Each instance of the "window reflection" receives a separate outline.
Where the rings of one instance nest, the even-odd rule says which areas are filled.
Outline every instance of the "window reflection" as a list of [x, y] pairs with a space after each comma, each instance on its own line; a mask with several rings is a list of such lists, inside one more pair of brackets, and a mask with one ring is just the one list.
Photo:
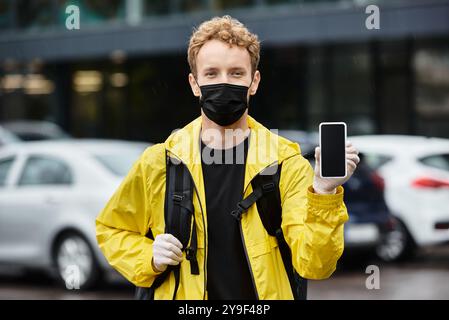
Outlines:
[[215, 0], [211, 3], [213, 4], [213, 9], [220, 10], [233, 8], [246, 7], [255, 4], [256, 0]]
[[180, 1], [180, 10], [183, 12], [191, 12], [203, 10], [207, 9], [209, 6], [209, 1], [207, 0], [182, 0], [184, 1]]
[[0, 0], [0, 29], [5, 29], [11, 26], [11, 4], [10, 0]]
[[418, 49], [415, 54], [413, 63], [414, 70], [416, 74], [416, 100], [417, 128], [422, 134], [434, 136], [449, 136], [449, 46], [446, 44], [441, 46], [425, 46]]
[[170, 1], [162, 0], [145, 0], [145, 15], [151, 16], [152, 15], [156, 15], [167, 14], [169, 13], [171, 8]]
[[96, 0], [57, 0], [58, 24], [63, 26], [67, 17], [65, 10], [68, 5], [75, 5], [79, 7], [81, 24], [95, 24], [108, 22], [121, 21], [125, 18], [125, 0], [110, 0], [106, 1]]
[[17, 0], [17, 11], [18, 15], [17, 18], [18, 26], [24, 28], [47, 27], [53, 25], [55, 21], [54, 8], [52, 0], [36, 0], [32, 1], [26, 0]]

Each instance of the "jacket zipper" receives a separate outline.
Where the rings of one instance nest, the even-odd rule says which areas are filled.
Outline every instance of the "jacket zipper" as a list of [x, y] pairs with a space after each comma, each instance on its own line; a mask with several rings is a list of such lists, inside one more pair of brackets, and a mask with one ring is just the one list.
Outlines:
[[[239, 227], [242, 241], [245, 254], [249, 268], [250, 273], [257, 300], [260, 300], [255, 281], [255, 279], [250, 261], [247, 250], [246, 245], [244, 238], [242, 224], [241, 218], [239, 222]], [[252, 180], [251, 180], [244, 190], [244, 194], [245, 194], [249, 185], [251, 184]], [[272, 165], [273, 164], [270, 164], [259, 172], [260, 173], [261, 172]], [[291, 158], [289, 157], [285, 159], [284, 160]]]
[[206, 233], [207, 233], [202, 204], [199, 195], [195, 182], [192, 175], [190, 171], [184, 162], [177, 156], [173, 153], [171, 151], [171, 154], [175, 155], [182, 164], [184, 165], [188, 172], [192, 181], [198, 201], [200, 205], [200, 209], [202, 214], [202, 218], [204, 230], [204, 244], [205, 248], [203, 268], [204, 272], [204, 287], [203, 300], [205, 300], [207, 284], [207, 267], [206, 269], [207, 263], [207, 252], [208, 248], [207, 243], [207, 237]]

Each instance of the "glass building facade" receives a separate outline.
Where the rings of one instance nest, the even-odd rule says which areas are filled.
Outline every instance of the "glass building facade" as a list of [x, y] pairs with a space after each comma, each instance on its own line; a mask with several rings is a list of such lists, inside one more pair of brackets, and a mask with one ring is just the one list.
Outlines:
[[[432, 10], [449, 13], [448, 1], [374, 1], [381, 8], [388, 6], [392, 17], [398, 8], [407, 8], [428, 23], [428, 29], [407, 32], [407, 21], [384, 19], [389, 28], [374, 36], [363, 30], [353, 33], [333, 31], [318, 24], [329, 16], [344, 28], [346, 14], [360, 13], [360, 23], [364, 25], [366, 1], [222, 0], [140, 0], [16, 1], [0, 0], [0, 122], [21, 119], [53, 121], [59, 124], [75, 137], [92, 137], [133, 139], [157, 142], [164, 140], [173, 129], [181, 127], [200, 114], [199, 106], [188, 85], [187, 43], [194, 24], [216, 15], [231, 14], [249, 26], [252, 31], [261, 35], [262, 49], [260, 67], [262, 80], [257, 94], [250, 103], [250, 114], [270, 128], [307, 130], [315, 131], [321, 121], [347, 121], [350, 134], [410, 134], [449, 137], [449, 23], [428, 20]], [[65, 31], [66, 7], [71, 4], [78, 5], [81, 13], [81, 31]], [[173, 30], [183, 30], [179, 40], [153, 37], [154, 30]], [[317, 23], [316, 28], [289, 28], [291, 34], [280, 31], [284, 23], [295, 23]], [[90, 46], [82, 38], [92, 39], [97, 46]], [[65, 47], [77, 41], [85, 45], [74, 45], [64, 52]], [[120, 33], [128, 42], [117, 40]], [[392, 37], [388, 30], [395, 30]]]

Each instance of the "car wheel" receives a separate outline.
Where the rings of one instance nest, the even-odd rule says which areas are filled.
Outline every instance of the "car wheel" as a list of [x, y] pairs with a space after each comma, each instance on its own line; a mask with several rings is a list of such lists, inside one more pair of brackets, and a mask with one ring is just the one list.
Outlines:
[[376, 253], [377, 257], [386, 262], [392, 262], [403, 261], [407, 259], [412, 257], [415, 251], [416, 246], [410, 234], [402, 222], [396, 219], [396, 222], [393, 229], [388, 231], [383, 234], [380, 244], [376, 248]]
[[71, 232], [63, 235], [57, 242], [54, 253], [54, 260], [58, 275], [58, 278], [67, 289], [87, 289], [92, 287], [99, 279], [100, 273], [99, 268], [92, 249], [86, 239], [78, 233]]

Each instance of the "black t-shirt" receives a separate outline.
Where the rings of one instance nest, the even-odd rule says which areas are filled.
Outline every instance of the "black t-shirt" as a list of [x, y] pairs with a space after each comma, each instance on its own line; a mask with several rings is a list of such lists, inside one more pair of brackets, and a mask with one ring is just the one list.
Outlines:
[[[222, 150], [209, 148], [201, 140], [202, 167], [205, 188], [208, 225], [208, 244], [207, 273], [208, 277], [207, 284], [208, 296], [210, 300], [248, 299], [255, 300], [256, 297], [247, 259], [243, 245], [243, 241], [240, 230], [240, 222], [231, 216], [231, 211], [235, 209], [238, 202], [242, 200], [243, 196], [246, 157], [249, 143], [248, 136], [242, 143], [232, 148]], [[216, 159], [222, 161], [210, 161]]]

